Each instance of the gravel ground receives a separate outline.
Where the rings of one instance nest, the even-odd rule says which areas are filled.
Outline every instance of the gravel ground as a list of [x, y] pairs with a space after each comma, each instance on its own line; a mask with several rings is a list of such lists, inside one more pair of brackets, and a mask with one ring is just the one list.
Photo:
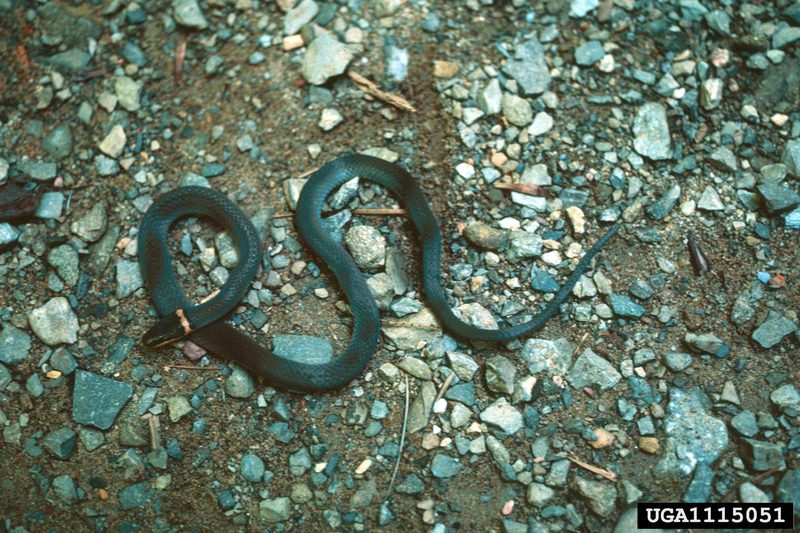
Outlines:
[[[278, 0], [71, 3], [0, 0], [0, 421], [0, 531], [362, 531], [632, 531], [630, 508], [638, 501], [791, 501], [800, 509], [800, 389], [798, 372], [800, 287], [800, 2], [581, 0], [568, 1]], [[251, 216], [264, 242], [263, 267], [230, 321], [285, 357], [326, 362], [347, 345], [352, 319], [335, 281], [302, 244], [290, 218], [305, 175], [328, 160], [356, 151], [402, 164], [418, 177], [445, 234], [444, 275], [451, 305], [470, 323], [491, 328], [525, 322], [549, 299], [586, 249], [615, 221], [626, 222], [556, 317], [535, 335], [502, 345], [459, 342], [440, 330], [424, 303], [417, 238], [402, 215], [362, 216], [358, 209], [402, 207], [399, 201], [370, 184], [351, 181], [330, 197], [328, 224], [367, 275], [383, 315], [383, 342], [364, 375], [334, 394], [303, 396], [277, 390], [187, 342], [161, 350], [145, 349], [138, 341], [156, 317], [136, 263], [136, 235], [143, 214], [158, 195], [185, 184], [204, 185], [224, 192]], [[189, 219], [173, 229], [170, 243], [187, 294], [198, 301], [223, 285], [238, 256], [229, 236], [205, 220]], [[356, 81], [360, 73], [394, 101]]]

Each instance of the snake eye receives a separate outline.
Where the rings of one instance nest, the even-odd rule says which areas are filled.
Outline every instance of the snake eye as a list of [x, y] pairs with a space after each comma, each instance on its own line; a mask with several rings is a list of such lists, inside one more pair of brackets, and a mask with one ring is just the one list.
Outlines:
[[161, 347], [181, 339], [192, 332], [189, 322], [180, 308], [175, 314], [169, 315], [162, 318], [144, 334], [142, 339], [145, 346], [152, 347]]

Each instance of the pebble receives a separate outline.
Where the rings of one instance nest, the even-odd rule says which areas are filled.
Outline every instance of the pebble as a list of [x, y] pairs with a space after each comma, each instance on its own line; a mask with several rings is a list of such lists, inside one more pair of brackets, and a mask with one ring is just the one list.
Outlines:
[[479, 222], [471, 224], [465, 228], [463, 235], [470, 243], [485, 250], [500, 251], [504, 249], [508, 243], [508, 232], [495, 228], [484, 223]]
[[575, 62], [580, 66], [590, 66], [599, 61], [604, 57], [605, 53], [602, 43], [596, 40], [592, 40], [576, 48], [574, 56], [575, 58]]
[[750, 411], [745, 411], [740, 412], [731, 419], [731, 426], [741, 435], [747, 437], [754, 437], [759, 431], [755, 415]]
[[338, 125], [343, 121], [343, 117], [339, 111], [335, 109], [330, 108], [326, 108], [322, 110], [320, 118], [318, 125], [324, 131], [330, 131]]
[[73, 147], [73, 137], [72, 132], [68, 124], [61, 124], [53, 129], [47, 137], [43, 140], [42, 145], [45, 151], [53, 157], [58, 160], [66, 158], [71, 154]]
[[260, 517], [268, 523], [277, 523], [287, 521], [291, 516], [291, 500], [287, 497], [279, 497], [274, 499], [267, 499], [260, 502], [259, 507]]
[[486, 368], [485, 372], [486, 386], [492, 391], [503, 394], [513, 394], [517, 371], [511, 360], [501, 355], [497, 355], [486, 360]]
[[555, 491], [546, 485], [535, 482], [528, 484], [526, 496], [527, 502], [536, 507], [540, 508], [544, 506], [555, 497]]
[[516, 126], [522, 127], [531, 123], [533, 119], [533, 110], [530, 104], [526, 99], [510, 94], [503, 94], [501, 102], [501, 107], [504, 117], [512, 124]]
[[248, 452], [243, 455], [240, 464], [240, 473], [246, 480], [254, 483], [262, 480], [265, 470], [265, 465], [262, 459], [253, 453]]
[[445, 479], [453, 477], [460, 473], [465, 468], [457, 459], [441, 453], [437, 453], [434, 457], [431, 463], [431, 474], [435, 477], [441, 479]]
[[116, 265], [116, 287], [115, 296], [119, 299], [124, 299], [134, 293], [139, 289], [143, 287], [143, 281], [140, 268], [138, 261], [132, 261], [124, 259], [119, 259]]
[[782, 470], [786, 468], [783, 447], [782, 445], [754, 439], [745, 438], [740, 441], [739, 452], [747, 467], [757, 472], [763, 472], [773, 470]]
[[192, 29], [204, 30], [210, 25], [205, 17], [197, 1], [198, 0], [173, 0], [172, 4], [174, 21], [179, 25]]
[[779, 343], [786, 337], [796, 331], [798, 327], [794, 322], [772, 311], [767, 318], [752, 334], [752, 339], [764, 348], [771, 348]]
[[28, 319], [31, 329], [41, 341], [49, 346], [53, 346], [64, 343], [71, 344], [76, 343], [79, 326], [78, 319], [65, 297], [54, 297], [41, 307], [36, 308], [29, 312]]
[[611, 293], [608, 298], [608, 302], [615, 314], [625, 317], [639, 318], [644, 315], [645, 309], [640, 305], [636, 303], [628, 296], [617, 293]]
[[304, 78], [313, 85], [322, 85], [330, 78], [343, 73], [354, 56], [349, 47], [328, 34], [324, 33], [313, 40], [306, 50], [302, 67], [302, 73]]
[[516, 47], [515, 60], [506, 62], [502, 68], [503, 72], [512, 77], [519, 85], [525, 95], [534, 96], [541, 94], [549, 89], [552, 79], [550, 71], [546, 61], [544, 49], [536, 38], [532, 38]]
[[406, 357], [397, 364], [398, 367], [412, 376], [427, 381], [431, 380], [433, 376], [430, 367], [422, 360], [412, 357]]
[[493, 115], [501, 112], [502, 106], [502, 99], [503, 95], [499, 81], [495, 78], [491, 78], [487, 83], [478, 93], [476, 100], [478, 108], [487, 115]]
[[554, 120], [551, 115], [544, 111], [540, 111], [535, 115], [531, 124], [527, 130], [528, 135], [532, 137], [540, 136], [550, 131], [554, 125]]
[[706, 80], [701, 84], [700, 95], [700, 105], [706, 110], [712, 110], [719, 106], [722, 100], [723, 94], [723, 81], [718, 78], [711, 78]]
[[19, 237], [20, 233], [15, 227], [10, 224], [6, 222], [0, 222], [0, 248], [17, 241]]
[[77, 251], [70, 244], [64, 244], [50, 250], [47, 256], [47, 261], [56, 271], [59, 276], [67, 286], [75, 286], [79, 278], [79, 259]]
[[490, 405], [480, 413], [480, 419], [484, 422], [497, 427], [507, 434], [512, 435], [518, 432], [523, 426], [523, 419], [522, 414], [505, 399], [501, 397]]
[[345, 242], [357, 265], [362, 269], [366, 271], [373, 271], [383, 266], [385, 262], [386, 252], [386, 246], [385, 239], [378, 230], [371, 226], [362, 225], [352, 227], [345, 233]]
[[[118, 104], [128, 111], [137, 111], [140, 107], [140, 101], [142, 89], [142, 84], [126, 76], [116, 78], [114, 86]], [[177, 2], [190, 2], [196, 4], [196, 0], [177, 0]]]
[[662, 160], [671, 158], [672, 152], [670, 134], [665, 108], [661, 104], [652, 102], [643, 105], [638, 109], [633, 123], [634, 143], [634, 148], [637, 153], [654, 160]]
[[255, 385], [249, 373], [243, 369], [234, 365], [232, 371], [225, 381], [224, 390], [230, 396], [236, 398], [248, 398], [255, 393]]
[[794, 385], [790, 384], [785, 384], [770, 393], [770, 401], [777, 406], [782, 411], [792, 410], [796, 412], [800, 412], [800, 393]]
[[704, 190], [697, 204], [697, 208], [706, 211], [721, 211], [725, 207], [719, 194], [715, 188], [711, 186], [707, 186]]
[[102, 237], [108, 227], [108, 217], [106, 213], [106, 206], [105, 202], [95, 202], [92, 206], [84, 215], [73, 222], [70, 226], [70, 231], [79, 237], [84, 241], [89, 243], [96, 242]]
[[70, 459], [74, 452], [77, 444], [77, 434], [71, 428], [65, 427], [50, 432], [42, 439], [42, 446], [55, 457], [59, 459], [66, 460]]
[[758, 185], [757, 189], [763, 200], [764, 206], [769, 214], [774, 215], [785, 213], [791, 211], [800, 205], [800, 194], [789, 188], [773, 181], [766, 181]]
[[105, 431], [111, 427], [120, 411], [133, 396], [133, 387], [128, 383], [118, 381], [80, 369], [75, 372], [75, 379], [72, 398], [72, 416], [74, 421], [81, 424], [93, 426]]
[[174, 423], [177, 422], [185, 416], [192, 412], [192, 406], [186, 398], [182, 396], [171, 396], [166, 401], [169, 412], [170, 421]]
[[579, 18], [585, 17], [590, 12], [598, 8], [599, 4], [599, 0], [570, 0], [569, 5], [569, 13], [570, 17]]
[[721, 358], [725, 357], [729, 354], [730, 350], [729, 346], [722, 340], [710, 333], [699, 334], [687, 333], [684, 339], [687, 344], [696, 351], [716, 356]]
[[54, 477], [50, 487], [51, 492], [65, 505], [73, 505], [79, 502], [79, 498], [77, 488], [75, 483], [72, 477], [66, 474]]
[[47, 181], [56, 177], [57, 171], [57, 166], [55, 162], [44, 162], [24, 161], [17, 164], [16, 168], [28, 176], [35, 180], [42, 181]]
[[119, 157], [122, 153], [125, 147], [127, 141], [127, 137], [123, 128], [121, 125], [115, 125], [109, 132], [107, 136], [102, 140], [98, 146], [101, 151], [110, 157], [115, 158]]
[[29, 352], [32, 345], [31, 337], [24, 331], [10, 324], [5, 324], [0, 335], [0, 362], [11, 365], [15, 365], [27, 358]]
[[601, 517], [606, 518], [610, 517], [615, 510], [615, 505], [617, 497], [617, 492], [614, 486], [607, 482], [591, 480], [576, 476], [575, 481], [578, 492], [587, 502], [592, 511]]
[[606, 360], [587, 347], [575, 361], [569, 375], [571, 384], [575, 389], [594, 385], [598, 386], [601, 390], [606, 390], [615, 386], [623, 376]]

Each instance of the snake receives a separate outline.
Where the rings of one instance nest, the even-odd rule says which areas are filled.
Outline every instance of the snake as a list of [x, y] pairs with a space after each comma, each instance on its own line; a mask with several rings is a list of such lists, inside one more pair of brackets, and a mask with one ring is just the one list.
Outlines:
[[[143, 217], [137, 236], [138, 258], [143, 281], [160, 318], [141, 338], [145, 346], [155, 348], [168, 345], [181, 339], [188, 339], [215, 356], [230, 360], [265, 379], [276, 388], [305, 393], [325, 392], [343, 387], [364, 371], [376, 350], [380, 339], [381, 323], [377, 304], [364, 275], [348, 252], [325, 228], [322, 216], [325, 199], [338, 187], [356, 177], [379, 185], [395, 195], [403, 205], [421, 243], [422, 286], [429, 307], [443, 328], [456, 338], [475, 341], [507, 341], [535, 332], [558, 312], [579, 279], [589, 268], [594, 257], [617, 232], [622, 222], [616, 223], [589, 248], [547, 305], [528, 321], [518, 325], [495, 329], [482, 328], [464, 321], [450, 308], [441, 275], [442, 236], [438, 222], [415, 178], [402, 167], [379, 158], [360, 154], [348, 154], [326, 163], [310, 176], [302, 188], [295, 210], [295, 225], [304, 242], [332, 273], [348, 300], [353, 320], [351, 339], [344, 352], [323, 363], [309, 363], [275, 354], [226, 321], [226, 317], [245, 296], [260, 266], [263, 253], [259, 235], [250, 219], [225, 195], [209, 187], [184, 186], [165, 193], [152, 203]], [[217, 293], [205, 301], [195, 304], [183, 292], [168, 249], [169, 229], [178, 219], [189, 216], [207, 217], [228, 231], [237, 250], [238, 261]]]

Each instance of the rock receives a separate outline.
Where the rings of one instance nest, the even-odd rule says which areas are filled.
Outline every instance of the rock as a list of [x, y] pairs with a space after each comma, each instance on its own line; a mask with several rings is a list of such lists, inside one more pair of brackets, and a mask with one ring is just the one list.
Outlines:
[[182, 396], [172, 396], [166, 400], [167, 406], [169, 410], [169, 415], [170, 421], [174, 423], [178, 421], [188, 414], [192, 412], [192, 406], [186, 398]]
[[682, 500], [686, 503], [704, 503], [710, 501], [711, 497], [711, 488], [715, 473], [714, 470], [704, 463], [698, 463], [691, 481], [685, 491]]
[[[142, 95], [142, 84], [126, 76], [120, 76], [114, 83], [114, 90], [117, 95], [117, 103], [125, 109], [129, 111], [137, 111], [139, 108], [139, 101]], [[189, 0], [193, 2], [194, 0]]]
[[725, 207], [719, 194], [714, 187], [709, 185], [704, 190], [697, 204], [697, 208], [706, 211], [721, 211]]
[[720, 357], [727, 357], [730, 351], [729, 346], [723, 341], [711, 333], [698, 334], [686, 333], [684, 341], [692, 348], [696, 351]]
[[273, 350], [276, 355], [302, 363], [313, 364], [323, 364], [329, 362], [333, 356], [333, 348], [329, 341], [319, 337], [303, 335], [276, 334], [273, 338]]
[[436, 319], [429, 309], [425, 308], [416, 313], [403, 317], [403, 325], [392, 325], [388, 324], [382, 326], [382, 331], [387, 338], [400, 350], [416, 350], [422, 343], [426, 343], [437, 336], [441, 335], [441, 329]]
[[503, 94], [501, 102], [501, 107], [504, 117], [512, 124], [516, 126], [522, 127], [530, 124], [533, 119], [533, 111], [531, 105], [526, 99], [510, 94]]
[[516, 377], [516, 368], [512, 362], [507, 358], [503, 356], [497, 355], [486, 360], [486, 385], [491, 390], [503, 394], [512, 394], [514, 391], [514, 385]]
[[111, 129], [106, 137], [100, 142], [98, 146], [101, 151], [112, 158], [116, 158], [121, 155], [125, 147], [127, 141], [127, 137], [123, 128], [121, 125], [117, 124]]
[[102, 430], [107, 430], [112, 426], [118, 414], [124, 406], [133, 396], [133, 387], [129, 384], [108, 378], [79, 369], [75, 373], [72, 401], [72, 416], [74, 421], [81, 424], [94, 426]]
[[124, 510], [128, 510], [143, 507], [155, 496], [155, 490], [149, 481], [143, 481], [124, 487], [119, 493], [120, 507]]
[[79, 269], [79, 259], [77, 251], [70, 244], [63, 244], [54, 248], [48, 252], [47, 261], [56, 271], [59, 276], [67, 286], [74, 287], [78, 281], [80, 272]]
[[16, 167], [21, 172], [35, 180], [40, 181], [47, 181], [56, 177], [57, 171], [57, 165], [53, 162], [43, 162], [25, 161], [17, 164]]
[[41, 307], [36, 308], [29, 312], [28, 319], [31, 328], [38, 338], [50, 347], [63, 343], [72, 344], [76, 342], [79, 328], [78, 318], [72, 310], [66, 298], [62, 297], [54, 297]]
[[720, 9], [718, 9], [705, 14], [705, 20], [707, 25], [715, 32], [723, 36], [730, 36], [730, 17], [726, 12]]
[[598, 8], [599, 4], [599, 0], [570, 0], [569, 5], [570, 9], [569, 12], [569, 16], [575, 18], [581, 18], [586, 16], [590, 12]]
[[121, 259], [116, 263], [116, 290], [115, 294], [116, 298], [121, 299], [126, 298], [135, 292], [143, 286], [143, 281], [140, 268], [138, 261], [132, 261]]
[[50, 56], [46, 59], [46, 63], [59, 67], [62, 67], [72, 72], [77, 72], [85, 69], [91, 60], [91, 56], [87, 53], [76, 48], [71, 48], [63, 52]]
[[719, 106], [722, 100], [723, 88], [723, 81], [718, 78], [711, 78], [706, 80], [701, 84], [700, 93], [700, 105], [706, 110], [712, 110]]
[[764, 205], [767, 211], [771, 215], [777, 215], [791, 211], [800, 205], [800, 195], [791, 189], [779, 183], [772, 181], [767, 181], [760, 184], [756, 187], [763, 200]]
[[507, 259], [512, 262], [532, 257], [537, 257], [542, 254], [543, 246], [543, 239], [537, 234], [519, 230], [511, 231], [507, 255]]
[[463, 234], [467, 241], [480, 248], [493, 251], [500, 251], [504, 249], [508, 242], [508, 232], [495, 228], [483, 223], [479, 222], [468, 225], [465, 229]]
[[284, 35], [291, 35], [296, 33], [304, 26], [313, 20], [317, 15], [319, 11], [319, 7], [314, 0], [301, 0], [301, 2], [288, 12], [284, 18]]
[[501, 397], [485, 409], [480, 414], [480, 419], [484, 422], [495, 426], [509, 435], [513, 435], [523, 427], [523, 419], [521, 413], [509, 403], [506, 399]]
[[763, 472], [771, 470], [782, 470], [786, 468], [783, 447], [779, 444], [775, 444], [754, 439], [742, 439], [739, 448], [739, 452], [746, 465], [751, 469], [758, 472]]
[[744, 482], [739, 488], [740, 499], [742, 503], [762, 503], [767, 504], [772, 502], [771, 498], [763, 491], [755, 485], [749, 482]]
[[318, 125], [324, 131], [330, 131], [343, 121], [343, 117], [339, 111], [335, 109], [330, 108], [326, 108], [322, 110], [320, 118]]
[[364, 270], [373, 272], [385, 264], [386, 246], [385, 239], [380, 232], [371, 226], [354, 226], [349, 229], [345, 235], [345, 242], [357, 265]]
[[265, 466], [263, 460], [253, 453], [248, 452], [243, 455], [240, 464], [240, 473], [245, 479], [251, 482], [261, 482], [265, 471]]
[[641, 306], [633, 301], [630, 297], [617, 293], [611, 293], [608, 298], [608, 302], [615, 314], [620, 316], [627, 317], [638, 318], [644, 315], [645, 309]]
[[192, 29], [204, 30], [209, 26], [208, 22], [204, 16], [197, 0], [173, 0], [172, 4], [174, 21], [179, 25]]
[[780, 343], [783, 339], [797, 330], [798, 326], [792, 321], [774, 312], [770, 312], [768, 317], [752, 334], [752, 339], [764, 348], [770, 348]]
[[397, 366], [409, 374], [413, 377], [427, 381], [431, 380], [433, 376], [430, 368], [423, 360], [412, 357], [407, 357], [400, 361]]
[[77, 444], [77, 434], [71, 428], [65, 427], [50, 432], [42, 439], [42, 446], [49, 452], [58, 459], [67, 460], [71, 457]]
[[405, 3], [405, 0], [377, 0], [375, 8], [375, 15], [379, 18], [390, 16], [396, 13], [401, 6]]
[[73, 139], [72, 132], [68, 124], [64, 123], [53, 129], [48, 136], [43, 141], [42, 145], [46, 152], [56, 159], [61, 159], [65, 158], [71, 154], [73, 146]]
[[633, 506], [624, 511], [618, 520], [614, 528], [612, 533], [667, 533], [667, 530], [659, 529], [638, 529], [638, 515], [637, 508]]
[[428, 421], [437, 392], [436, 388], [432, 381], [425, 381], [421, 386], [417, 395], [410, 406], [408, 420], [408, 432], [412, 434], [427, 426]]
[[613, 485], [605, 482], [591, 480], [576, 476], [575, 481], [578, 492], [583, 498], [587, 500], [589, 506], [592, 511], [601, 517], [606, 518], [610, 517], [614, 511], [617, 496], [617, 492]]
[[255, 386], [251, 377], [248, 372], [241, 368], [234, 365], [230, 376], [226, 379], [224, 387], [226, 393], [232, 397], [237, 398], [249, 398], [255, 391]]
[[538, 95], [548, 90], [552, 80], [549, 67], [545, 59], [544, 49], [535, 37], [516, 47], [515, 60], [506, 62], [501, 70], [516, 80], [525, 95], [532, 96]]
[[527, 492], [527, 502], [536, 507], [542, 507], [550, 501], [555, 495], [555, 491], [549, 487], [543, 484], [535, 482], [533, 482], [528, 485]]
[[425, 487], [424, 483], [416, 474], [412, 473], [407, 478], [397, 485], [396, 492], [403, 494], [419, 494], [425, 491]]
[[6, 222], [0, 222], [0, 248], [1, 248], [18, 240], [20, 233], [15, 227], [10, 224]]
[[618, 383], [622, 376], [609, 362], [595, 353], [587, 347], [576, 360], [570, 372], [570, 383], [575, 388], [581, 388], [593, 385], [597, 385], [602, 390], [606, 390], [611, 388]]
[[759, 429], [755, 415], [750, 411], [742, 411], [731, 419], [731, 426], [741, 435], [747, 437], [753, 437], [758, 433]]
[[79, 500], [76, 484], [71, 476], [65, 474], [54, 478], [51, 484], [50, 489], [55, 496], [63, 503], [67, 505], [75, 505]]
[[667, 438], [663, 457], [654, 470], [657, 475], [682, 477], [691, 474], [699, 462], [710, 466], [727, 446], [728, 434], [724, 422], [709, 414], [710, 402], [700, 389], [684, 390], [673, 386], [670, 390], [670, 399], [667, 409], [667, 415], [664, 420], [664, 428]]
[[343, 73], [354, 56], [349, 47], [328, 34], [324, 33], [313, 40], [307, 49], [303, 60], [302, 75], [311, 85], [322, 85], [330, 78]]
[[528, 370], [530, 374], [534, 375], [544, 372], [550, 375], [558, 375], [563, 376], [569, 371], [572, 360], [572, 355], [575, 349], [573, 344], [566, 338], [563, 337], [555, 340], [543, 339], [528, 339], [522, 349], [520, 356], [528, 365]]
[[719, 169], [733, 172], [737, 170], [738, 166], [736, 157], [732, 150], [725, 146], [721, 146], [709, 154], [708, 161]]
[[71, 224], [70, 229], [72, 232], [86, 242], [91, 243], [98, 241], [103, 235], [107, 228], [107, 216], [105, 203], [101, 201], [96, 203], [80, 218], [76, 220]]
[[0, 364], [0, 391], [3, 391], [13, 380], [11, 374], [6, 367], [2, 364]]
[[287, 521], [291, 516], [291, 500], [287, 497], [279, 497], [274, 499], [266, 499], [260, 502], [259, 506], [260, 516], [262, 519], [269, 523], [275, 523]]
[[780, 29], [772, 35], [772, 49], [780, 49], [790, 45], [800, 40], [800, 27], [787, 26]]
[[10, 324], [5, 324], [0, 335], [0, 362], [8, 364], [14, 365], [22, 361], [27, 357], [32, 344], [30, 336], [24, 331]]
[[[754, 94], [754, 102], [760, 110], [768, 116], [772, 114], [778, 105], [785, 105], [789, 109], [796, 109], [800, 100], [800, 93], [796, 90], [800, 83], [800, 61], [784, 61], [779, 65], [772, 66], [766, 70]], [[800, 148], [800, 140], [787, 141], [787, 145], [793, 143]]]
[[447, 357], [448, 363], [450, 367], [459, 379], [466, 381], [471, 381], [477, 371], [481, 367], [469, 356], [460, 352], [447, 351]]
[[800, 469], [789, 469], [783, 476], [779, 484], [777, 489], [775, 501], [780, 502], [788, 502], [794, 504], [795, 517], [800, 513]]
[[120, 167], [117, 161], [113, 159], [101, 154], [95, 158], [95, 167], [99, 175], [104, 176], [111, 176], [115, 175], [120, 172]]
[[674, 185], [656, 201], [647, 207], [646, 211], [651, 218], [655, 220], [663, 220], [671, 211], [680, 198], [681, 190], [680, 185]]
[[437, 453], [434, 457], [431, 463], [431, 474], [435, 477], [441, 479], [446, 479], [454, 476], [460, 473], [464, 467], [458, 460], [447, 455]]
[[797, 178], [800, 178], [800, 139], [795, 139], [793, 140], [788, 140], [785, 145], [782, 154], [782, 163], [786, 165], [786, 169], [789, 174]]
[[652, 102], [643, 105], [638, 110], [633, 124], [634, 142], [634, 148], [637, 153], [654, 160], [662, 160], [671, 158], [672, 154], [670, 135], [665, 108], [661, 104]]
[[552, 116], [546, 112], [542, 111], [535, 115], [532, 123], [527, 130], [528, 135], [532, 137], [536, 137], [544, 134], [550, 131], [554, 124], [554, 120]]
[[574, 58], [575, 56], [575, 62], [580, 66], [590, 66], [602, 59], [604, 57], [605, 53], [602, 43], [596, 40], [591, 40], [575, 49]]
[[478, 93], [476, 100], [478, 108], [487, 115], [497, 114], [502, 110], [502, 92], [498, 78], [492, 78]]
[[800, 411], [800, 393], [794, 385], [790, 384], [785, 384], [770, 393], [770, 400], [782, 411], [790, 409], [796, 411]]

